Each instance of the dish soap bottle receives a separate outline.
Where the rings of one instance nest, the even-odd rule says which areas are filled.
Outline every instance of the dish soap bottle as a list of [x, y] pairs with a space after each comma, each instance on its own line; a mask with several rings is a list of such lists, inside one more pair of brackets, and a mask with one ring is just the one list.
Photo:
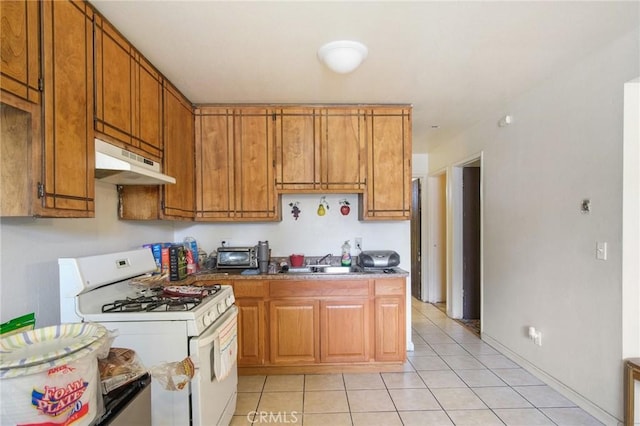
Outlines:
[[346, 240], [342, 246], [342, 250], [341, 263], [342, 266], [351, 266], [352, 259], [351, 261], [350, 247], [349, 240]]

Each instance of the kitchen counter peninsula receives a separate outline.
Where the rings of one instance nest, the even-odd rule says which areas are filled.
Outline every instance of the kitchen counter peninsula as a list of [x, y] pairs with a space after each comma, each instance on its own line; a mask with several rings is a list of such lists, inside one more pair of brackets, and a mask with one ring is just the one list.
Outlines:
[[402, 371], [402, 365], [406, 359], [406, 291], [408, 272], [394, 267], [392, 274], [379, 271], [350, 272], [345, 274], [316, 272], [308, 273], [247, 274], [240, 271], [203, 271], [189, 277], [191, 285], [229, 284], [233, 287], [239, 312], [238, 327], [238, 366], [240, 375], [262, 374], [319, 373], [354, 371]]

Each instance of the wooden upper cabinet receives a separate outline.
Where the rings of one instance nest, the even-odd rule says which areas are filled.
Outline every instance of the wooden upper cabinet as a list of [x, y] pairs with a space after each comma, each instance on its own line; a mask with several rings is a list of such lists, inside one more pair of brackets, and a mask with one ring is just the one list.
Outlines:
[[368, 146], [367, 153], [368, 157], [367, 186], [366, 193], [360, 198], [360, 220], [405, 220], [410, 218], [411, 198], [411, 108], [388, 108], [380, 107], [368, 111], [367, 116]]
[[192, 107], [188, 100], [181, 95], [174, 87], [165, 82], [164, 99], [164, 172], [176, 178], [176, 184], [163, 185], [163, 218], [180, 219], [193, 219], [195, 212], [195, 186], [194, 182], [195, 166], [194, 135], [194, 116]]
[[196, 109], [196, 220], [207, 221], [270, 221], [279, 220], [276, 194], [274, 185], [273, 158], [273, 113], [267, 108], [234, 108], [203, 106]]
[[361, 192], [365, 189], [366, 165], [365, 110], [339, 107], [321, 108], [299, 108], [289, 107], [276, 110], [276, 189], [281, 192], [307, 193], [312, 192]]
[[234, 155], [233, 120], [233, 110], [225, 108], [202, 107], [195, 109], [196, 188], [196, 220], [230, 220], [235, 209]]
[[277, 198], [274, 187], [273, 130], [274, 116], [271, 110], [264, 108], [243, 108], [234, 111], [234, 149], [235, 211], [233, 217], [237, 219], [256, 220], [279, 220]]
[[276, 134], [275, 138], [276, 150], [276, 176], [275, 180], [277, 189], [282, 192], [303, 192], [320, 189], [321, 180], [320, 165], [321, 150], [320, 127], [320, 110], [313, 108], [292, 108], [278, 108], [276, 114]]
[[41, 216], [52, 216], [92, 217], [94, 213], [94, 195], [95, 157], [93, 123], [93, 12], [88, 3], [80, 1], [42, 1], [44, 69], [44, 124], [43, 177], [40, 183], [40, 194], [43, 198]]
[[101, 17], [96, 14], [95, 26], [95, 129], [98, 136], [110, 142], [157, 161], [162, 159], [162, 77], [114, 27]]
[[0, 1], [0, 54], [1, 58], [0, 77], [0, 88], [30, 102], [39, 103], [41, 98], [39, 89], [40, 67], [39, 47], [40, 41], [39, 2], [25, 0], [21, 1]]
[[346, 108], [330, 108], [323, 111], [321, 118], [322, 169], [322, 189], [343, 192], [360, 192], [365, 189], [366, 171], [366, 149], [365, 110]]
[[135, 78], [136, 95], [134, 109], [135, 116], [134, 121], [134, 134], [141, 150], [158, 158], [163, 158], [163, 79], [159, 72], [152, 67], [151, 64], [138, 53], [136, 53], [135, 58], [136, 59]]

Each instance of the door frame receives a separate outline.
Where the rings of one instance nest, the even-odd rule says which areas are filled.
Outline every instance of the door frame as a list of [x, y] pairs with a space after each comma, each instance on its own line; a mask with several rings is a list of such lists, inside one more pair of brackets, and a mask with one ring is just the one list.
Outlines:
[[448, 222], [452, 225], [447, 230], [447, 248], [451, 256], [447, 266], [450, 273], [447, 283], [447, 313], [449, 317], [458, 319], [463, 317], [463, 246], [462, 219], [463, 213], [462, 190], [462, 169], [466, 166], [477, 161], [480, 161], [480, 308], [481, 330], [482, 331], [484, 280], [484, 260], [483, 256], [484, 238], [484, 225], [483, 210], [484, 176], [483, 151], [479, 153], [453, 164], [451, 168], [451, 179], [448, 188], [450, 193], [448, 213]]
[[[436, 171], [428, 175], [428, 184], [426, 191], [428, 195], [426, 212], [428, 220], [426, 229], [427, 233], [426, 241], [427, 241], [425, 253], [428, 261], [422, 263], [428, 265], [427, 271], [423, 277], [426, 277], [426, 291], [423, 296], [424, 301], [432, 303], [449, 300], [449, 277], [447, 240], [449, 222], [447, 218], [447, 213], [443, 216], [439, 214], [444, 204], [445, 212], [449, 205], [447, 188], [450, 174], [449, 169], [445, 167]], [[435, 237], [437, 230], [441, 227], [445, 227], [445, 232], [444, 241], [440, 242], [445, 245], [444, 256], [440, 248], [436, 248], [438, 241]], [[440, 288], [441, 280], [439, 277], [443, 277], [445, 281], [445, 290], [444, 298], [440, 296], [442, 292]], [[445, 179], [445, 193], [441, 196], [439, 188], [441, 179]], [[443, 270], [440, 266], [445, 265]]]

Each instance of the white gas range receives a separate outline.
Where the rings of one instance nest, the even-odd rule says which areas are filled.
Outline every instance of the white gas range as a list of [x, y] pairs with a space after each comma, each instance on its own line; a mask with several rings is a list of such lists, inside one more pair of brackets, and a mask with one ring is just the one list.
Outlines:
[[188, 389], [167, 392], [158, 381], [152, 381], [152, 425], [208, 425], [228, 424], [235, 410], [237, 381], [237, 367], [235, 362], [237, 350], [237, 309], [232, 289], [229, 285], [217, 285], [203, 288], [165, 286], [153, 288], [131, 282], [157, 269], [150, 248], [85, 257], [59, 259], [61, 322], [99, 322], [117, 334], [113, 346], [133, 348], [147, 368], [184, 360], [188, 355], [197, 369]]

